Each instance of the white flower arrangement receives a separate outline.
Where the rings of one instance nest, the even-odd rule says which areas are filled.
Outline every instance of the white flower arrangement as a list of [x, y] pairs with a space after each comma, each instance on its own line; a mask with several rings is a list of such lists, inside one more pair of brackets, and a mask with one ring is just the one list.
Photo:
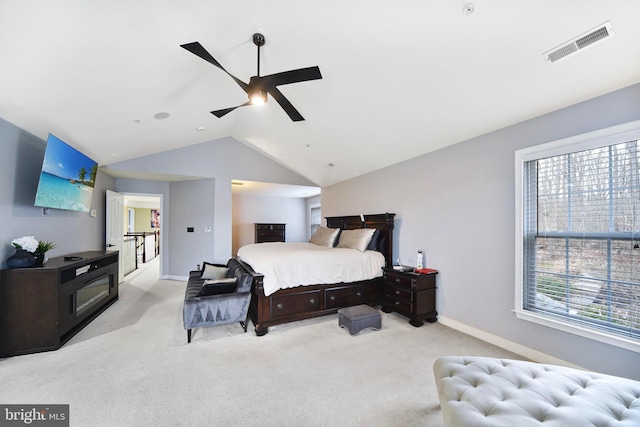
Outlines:
[[12, 244], [15, 248], [24, 250], [31, 253], [35, 252], [38, 247], [39, 243], [37, 239], [33, 236], [26, 236], [12, 240]]

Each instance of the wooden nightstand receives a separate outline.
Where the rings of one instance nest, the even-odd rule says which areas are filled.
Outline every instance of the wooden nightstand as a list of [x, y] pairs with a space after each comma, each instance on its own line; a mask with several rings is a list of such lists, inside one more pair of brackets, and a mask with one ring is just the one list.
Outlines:
[[437, 321], [437, 313], [435, 305], [436, 301], [436, 277], [437, 273], [427, 274], [418, 274], [411, 270], [407, 271], [390, 268], [385, 268], [383, 273], [384, 283], [384, 296], [382, 310], [387, 313], [394, 311], [406, 316], [410, 317], [410, 324], [416, 327], [422, 326], [425, 320], [432, 323]]

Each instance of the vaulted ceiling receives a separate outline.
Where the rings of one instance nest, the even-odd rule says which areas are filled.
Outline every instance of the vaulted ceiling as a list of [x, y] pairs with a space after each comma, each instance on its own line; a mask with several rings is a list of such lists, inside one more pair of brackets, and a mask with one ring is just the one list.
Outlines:
[[[639, 82], [640, 78], [640, 2], [632, 0], [541, 0], [537, 1], [479, 0], [472, 3], [448, 0], [416, 1], [388, 1], [368, 0], [305, 2], [289, 0], [163, 1], [1, 0], [0, 5], [0, 117], [44, 139], [52, 133], [89, 155], [102, 165], [229, 136], [252, 147], [323, 187]], [[263, 107], [246, 106], [217, 119], [210, 111], [243, 104], [248, 99], [242, 89], [225, 73], [179, 46], [197, 40], [231, 73], [246, 82], [256, 73], [256, 48], [251, 39], [255, 31], [265, 34], [260, 70], [262, 75], [318, 65], [323, 79], [279, 87], [306, 120], [294, 123], [272, 97]], [[611, 23], [614, 35], [551, 64], [542, 54], [607, 22]], [[155, 118], [160, 113], [169, 113], [167, 118]]]

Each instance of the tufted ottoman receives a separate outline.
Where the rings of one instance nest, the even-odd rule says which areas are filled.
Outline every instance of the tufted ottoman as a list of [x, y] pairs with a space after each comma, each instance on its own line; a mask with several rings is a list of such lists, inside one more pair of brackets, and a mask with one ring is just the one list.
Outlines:
[[640, 382], [632, 380], [569, 368], [523, 361], [478, 357], [443, 357], [435, 361], [433, 368], [445, 425], [449, 427], [467, 426], [480, 427], [487, 426], [521, 427], [616, 426], [623, 427], [640, 426]]

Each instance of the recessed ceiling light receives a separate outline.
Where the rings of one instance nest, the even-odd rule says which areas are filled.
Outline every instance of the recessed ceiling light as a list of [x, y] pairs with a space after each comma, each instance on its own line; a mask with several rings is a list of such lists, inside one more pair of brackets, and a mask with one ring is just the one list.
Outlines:
[[154, 115], [154, 119], [155, 118], [159, 120], [165, 119], [169, 117], [169, 113], [165, 112], [159, 112]]
[[463, 10], [463, 14], [467, 16], [471, 15], [474, 12], [475, 6], [473, 3], [468, 3], [464, 5]]

